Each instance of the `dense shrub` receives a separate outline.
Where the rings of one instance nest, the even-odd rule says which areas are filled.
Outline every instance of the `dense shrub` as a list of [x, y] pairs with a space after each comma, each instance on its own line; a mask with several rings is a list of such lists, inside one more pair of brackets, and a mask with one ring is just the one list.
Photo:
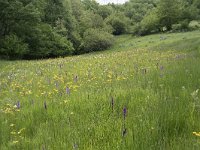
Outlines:
[[189, 25], [189, 21], [186, 19], [187, 20], [183, 20], [179, 22], [181, 25], [181, 29], [184, 30], [188, 30]]
[[9, 59], [12, 58], [12, 59], [21, 58], [25, 55], [24, 54], [28, 53], [28, 45], [25, 43], [15, 35], [13, 34], [5, 36], [5, 38], [0, 41], [0, 55], [4, 57]]
[[113, 45], [113, 36], [110, 34], [106, 32], [99, 29], [88, 29], [84, 34], [83, 39], [83, 43], [81, 49], [82, 50], [78, 53], [82, 53], [94, 51], [98, 51], [106, 49]]
[[134, 29], [135, 29], [134, 32], [136, 34], [141, 35], [145, 35], [157, 32], [159, 31], [159, 18], [158, 18], [156, 10], [153, 10], [153, 11], [147, 14], [140, 23], [136, 25]]
[[181, 24], [173, 24], [172, 27], [172, 31], [174, 32], [182, 30], [181, 29]]
[[112, 26], [113, 30], [113, 34], [115, 35], [119, 35], [127, 32], [128, 27], [130, 23], [128, 18], [121, 14], [116, 14], [112, 15], [107, 18], [106, 19], [107, 24], [110, 24]]
[[114, 18], [111, 22], [112, 27], [114, 28], [114, 32], [113, 33], [114, 35], [118, 35], [122, 34], [126, 32], [126, 25], [123, 21], [118, 18]]
[[186, 20], [182, 20], [184, 21], [181, 21], [177, 24], [173, 24], [172, 26], [172, 30], [173, 32], [182, 31], [188, 31], [189, 29], [189, 22]]
[[192, 30], [200, 29], [200, 21], [199, 21], [194, 20], [190, 22], [188, 26], [189, 29]]
[[32, 32], [26, 36], [25, 40], [30, 46], [30, 54], [29, 52], [26, 56], [26, 58], [44, 58], [49, 57], [64, 56], [72, 54], [74, 50], [72, 43], [70, 42], [64, 37], [58, 34], [52, 30], [51, 26], [50, 26], [46, 24], [41, 24], [43, 25], [39, 25], [36, 29], [35, 27], [34, 32]]
[[112, 7], [110, 6], [101, 5], [100, 7], [99, 5], [99, 8], [97, 12], [100, 16], [104, 19], [111, 15], [113, 10], [112, 11]]

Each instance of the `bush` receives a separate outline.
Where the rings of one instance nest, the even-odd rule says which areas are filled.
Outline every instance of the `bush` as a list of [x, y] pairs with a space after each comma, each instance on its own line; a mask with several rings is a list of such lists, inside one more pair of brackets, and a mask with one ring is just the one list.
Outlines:
[[152, 11], [146, 15], [140, 23], [135, 25], [135, 27], [133, 31], [135, 34], [140, 35], [145, 35], [153, 33], [159, 32], [159, 19], [157, 15], [157, 11], [155, 10]]
[[126, 25], [123, 21], [118, 18], [114, 18], [116, 19], [113, 19], [111, 24], [114, 29], [113, 35], [114, 34], [115, 35], [119, 35], [125, 33], [126, 31]]
[[114, 41], [113, 42], [113, 37], [110, 33], [103, 31], [99, 29], [89, 29], [84, 33], [82, 47], [81, 46], [81, 51], [78, 53], [85, 53], [94, 51], [98, 51], [106, 49], [112, 46]]
[[200, 29], [200, 21], [198, 21], [194, 20], [190, 22], [188, 26], [189, 29], [191, 30], [195, 30]]
[[188, 31], [189, 29], [189, 24], [188, 20], [185, 20], [181, 21], [177, 24], [173, 24], [172, 26], [172, 30], [173, 32], [182, 31]]
[[98, 10], [97, 13], [104, 19], [111, 15], [112, 11], [113, 11], [111, 6], [101, 5], [100, 5]]
[[30, 48], [30, 54], [29, 52], [26, 56], [26, 58], [34, 59], [35, 58], [43, 58], [54, 57], [71, 55], [72, 54], [74, 50], [73, 46], [71, 42], [67, 40], [67, 38], [60, 35], [54, 31], [53, 30], [50, 26], [46, 24], [41, 24], [43, 25], [39, 25], [36, 29], [35, 27], [34, 32], [32, 32], [25, 37], [26, 42], [29, 44]]
[[16, 35], [12, 34], [10, 35], [5, 36], [5, 38], [0, 41], [0, 55], [3, 57], [10, 59], [14, 59], [21, 58], [27, 53], [28, 53], [29, 49], [28, 50], [28, 45], [25, 43], [19, 38]]
[[187, 20], [182, 20], [184, 21], [180, 21], [181, 26], [181, 30], [188, 30], [189, 28], [189, 21]]
[[66, 39], [66, 38], [61, 36], [58, 34], [54, 33], [54, 38], [51, 44], [52, 47], [50, 48], [51, 52], [50, 56], [51, 55], [53, 57], [64, 56], [71, 55], [73, 53], [74, 49], [71, 42]]
[[127, 32], [128, 26], [130, 24], [129, 20], [125, 15], [119, 14], [116, 14], [112, 15], [107, 18], [106, 19], [106, 23], [112, 26], [113, 30], [113, 34], [116, 35], [120, 35]]
[[182, 30], [181, 29], [181, 24], [173, 24], [172, 27], [172, 31], [175, 32]]

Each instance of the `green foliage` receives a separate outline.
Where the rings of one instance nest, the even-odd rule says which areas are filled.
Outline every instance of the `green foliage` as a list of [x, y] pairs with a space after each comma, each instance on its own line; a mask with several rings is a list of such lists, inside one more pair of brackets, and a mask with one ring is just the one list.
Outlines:
[[137, 23], [139, 22], [143, 19], [147, 12], [154, 8], [156, 4], [156, 1], [154, 0], [130, 0], [130, 2], [127, 2], [124, 7], [126, 7], [123, 9], [125, 9], [124, 11], [126, 16], [130, 18], [133, 22], [133, 23]]
[[198, 0], [194, 0], [192, 5], [195, 9], [193, 10], [196, 10], [196, 13], [194, 13], [194, 17], [195, 15], [196, 19], [200, 19], [200, 1]]
[[0, 3], [0, 7], [3, 7], [1, 8], [0, 9], [0, 37], [8, 35], [11, 33], [17, 34], [25, 34], [25, 32], [29, 32], [29, 29], [37, 25], [40, 21], [40, 12], [30, 3], [24, 6], [22, 2], [20, 1], [10, 0], [12, 1], [5, 1], [1, 0]]
[[89, 15], [91, 15], [90, 18], [91, 16], [92, 28], [103, 28], [104, 24], [103, 19], [100, 15], [92, 13]]
[[2, 43], [6, 38], [7, 36], [14, 35], [28, 46], [29, 51], [28, 55], [24, 53], [19, 56], [9, 54], [10, 58], [14, 56], [21, 58], [43, 58], [65, 56], [72, 54], [78, 54], [83, 48], [82, 42], [83, 44], [85, 42], [84, 35], [89, 29], [102, 31], [107, 35], [111, 34], [118, 35], [129, 33], [133, 33], [139, 35], [144, 35], [164, 31], [165, 27], [169, 31], [184, 31], [197, 29], [189, 26], [190, 21], [200, 19], [200, 4], [199, 0], [131, 0], [122, 5], [115, 4], [101, 5], [94, 0], [33, 0], [0, 0], [0, 38]]
[[56, 26], [55, 24], [54, 30], [59, 34], [63, 36], [66, 36], [68, 33], [68, 31], [65, 26], [65, 21], [62, 19], [58, 18], [57, 22], [56, 20]]
[[83, 14], [84, 10], [84, 6], [82, 4], [81, 0], [70, 0], [71, 4], [72, 14], [77, 21], [78, 22], [79, 22], [82, 14]]
[[172, 28], [172, 24], [174, 24], [178, 22], [180, 18], [182, 11], [181, 13], [181, 8], [182, 6], [180, 2], [179, 4], [179, 0], [161, 0], [158, 7], [158, 16], [160, 20], [160, 22], [162, 27], [166, 27], [168, 31], [169, 30], [173, 29]]
[[157, 14], [157, 10], [156, 9], [147, 14], [146, 15], [140, 23], [140, 24], [136, 26], [138, 28], [136, 28], [134, 33], [138, 34], [139, 35], [145, 35], [158, 32], [159, 30], [159, 21], [160, 21]]
[[187, 20], [182, 20], [180, 21], [181, 27], [182, 29], [187, 30], [189, 26], [189, 21]]
[[53, 36], [54, 38], [52, 42], [51, 43], [51, 48], [47, 47], [49, 48], [50, 51], [51, 49], [51, 53], [50, 55], [54, 57], [59, 56], [67, 56], [73, 54], [74, 50], [72, 43], [66, 39], [67, 38], [61, 36], [58, 34], [54, 33]]
[[102, 17], [101, 16], [90, 11], [85, 11], [81, 16], [79, 24], [80, 29], [80, 33], [82, 36], [84, 32], [89, 28], [103, 28], [105, 24]]
[[113, 36], [110, 34], [106, 32], [99, 29], [89, 29], [84, 33], [83, 40], [83, 46], [82, 44], [83, 50], [80, 52], [89, 52], [103, 50], [108, 48], [112, 46], [113, 44]]
[[[120, 11], [124, 13], [127, 17], [131, 19], [131, 26], [129, 32], [136, 34], [143, 35], [164, 31], [168, 31], [172, 30], [172, 31], [172, 32], [176, 30], [187, 31], [188, 29], [188, 25], [191, 20], [197, 20], [199, 19], [200, 9], [199, 1], [197, 0], [143, 0], [130, 0], [129, 2], [125, 3], [124, 7]], [[173, 29], [172, 29], [172, 25], [173, 25]]]
[[118, 35], [126, 33], [130, 23], [128, 18], [124, 16], [124, 15], [120, 13], [115, 13], [117, 14], [114, 14], [110, 16], [107, 18], [106, 19], [107, 24], [110, 24], [111, 25], [113, 29], [113, 33], [114, 35]]
[[97, 13], [104, 19], [111, 15], [113, 11], [112, 7], [111, 6], [103, 5], [101, 6], [99, 6]]
[[188, 26], [190, 30], [193, 30], [200, 29], [200, 21], [196, 21], [194, 20], [190, 22]]
[[[1, 41], [4, 43], [4, 51], [12, 51], [7, 54], [9, 58], [30, 58], [28, 59], [37, 58], [43, 58], [61, 56], [65, 56], [73, 53], [74, 48], [71, 43], [67, 40], [66, 36], [71, 34], [72, 29], [72, 25], [70, 17], [70, 13], [65, 9], [65, 5], [67, 2], [62, 0], [58, 1], [53, 1], [49, 0], [45, 1], [34, 1], [33, 3], [30, 1], [16, 0], [16, 1], [13, 0], [9, 1], [0, 1], [0, 6], [3, 6], [0, 12], [1, 17], [0, 28], [1, 26], [0, 33], [0, 37], [3, 37]], [[22, 45], [22, 49], [20, 52], [16, 45], [21, 42], [17, 40], [20, 39], [26, 44]], [[24, 50], [26, 46], [29, 47], [29, 53], [25, 53]], [[16, 53], [14, 53], [14, 50], [9, 49], [9, 47], [16, 47]], [[51, 25], [52, 27], [42, 22], [43, 21]], [[13, 43], [8, 40], [13, 39]], [[10, 34], [16, 34], [10, 37]], [[13, 54], [11, 53], [13, 50]]]
[[44, 21], [49, 24], [53, 26], [56, 26], [56, 23], [57, 19], [64, 19], [64, 18], [66, 15], [66, 11], [63, 5], [63, 0], [56, 0], [58, 1], [51, 0], [47, 0], [47, 5], [45, 7], [45, 19]]
[[191, 30], [189, 28], [189, 24], [188, 20], [183, 20], [181, 21], [177, 24], [173, 24], [172, 26], [172, 30], [173, 32], [182, 31], [186, 31]]
[[43, 24], [36, 27], [33, 33], [32, 31], [28, 36], [27, 35], [26, 41], [30, 46], [33, 49], [31, 49], [29, 54], [26, 55], [26, 57], [31, 58], [44, 58], [60, 56], [64, 56], [72, 54], [74, 49], [71, 43], [67, 39], [53, 31], [51, 27], [52, 26], [50, 26], [46, 24]]
[[175, 32], [183, 30], [182, 29], [182, 28], [181, 24], [173, 24], [172, 27], [172, 31]]
[[83, 5], [85, 9], [91, 11], [96, 12], [98, 10], [99, 4], [94, 0], [82, 0]]
[[[2, 150], [12, 149], [11, 150], [53, 149], [64, 150], [66, 149], [97, 150], [181, 150], [200, 149], [199, 141], [200, 117], [199, 101], [200, 95], [200, 82], [199, 78], [200, 72], [200, 58], [196, 55], [195, 51], [200, 50], [199, 43], [200, 35], [198, 30], [194, 32], [165, 34], [158, 34], [135, 38], [130, 35], [124, 35], [115, 37], [118, 41], [110, 51], [74, 57], [32, 61], [0, 61], [0, 146]], [[149, 46], [162, 46], [166, 43], [170, 43], [175, 47], [168, 47], [169, 45], [159, 50], [152, 49], [148, 50]], [[197, 45], [192, 52], [185, 51], [181, 48], [188, 44]], [[160, 36], [168, 37], [165, 41], [160, 41]], [[70, 90], [70, 94], [65, 91], [67, 86]], [[180, 49], [175, 49], [181, 45]], [[179, 42], [171, 43], [175, 41], [181, 41]], [[199, 134], [192, 134], [196, 132]]]
[[24, 54], [27, 54], [29, 52], [28, 45], [26, 44], [20, 39], [15, 35], [11, 34], [13, 35], [6, 35], [4, 39], [0, 40], [0, 55], [1, 55], [6, 58], [22, 58]]

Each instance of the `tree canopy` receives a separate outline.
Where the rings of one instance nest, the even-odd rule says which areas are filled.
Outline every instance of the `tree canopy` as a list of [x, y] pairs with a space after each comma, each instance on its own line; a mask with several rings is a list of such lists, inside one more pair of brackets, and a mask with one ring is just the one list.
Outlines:
[[30, 0], [0, 0], [0, 58], [17, 59], [31, 59], [55, 57], [84, 53], [108, 48], [114, 44], [113, 35], [130, 34], [139, 35], [143, 35], [167, 31], [188, 30], [192, 22], [196, 21], [197, 23], [200, 18], [200, 0], [130, 0], [124, 4], [113, 4], [101, 5], [94, 0]]

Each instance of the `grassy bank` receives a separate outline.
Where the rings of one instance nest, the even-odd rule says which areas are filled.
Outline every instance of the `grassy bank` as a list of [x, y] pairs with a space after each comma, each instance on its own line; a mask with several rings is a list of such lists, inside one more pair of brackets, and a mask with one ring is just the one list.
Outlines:
[[14, 61], [12, 62], [2, 61], [0, 63], [0, 149], [46, 149], [89, 149], [93, 150], [112, 149], [145, 149], [200, 149], [200, 117], [199, 119], [200, 109], [199, 93], [200, 83], [200, 71], [199, 42], [200, 32], [155, 35], [137, 38], [129, 36], [125, 36], [117, 37], [115, 46], [110, 50], [100, 53], [96, 53], [73, 57], [35, 61]]

